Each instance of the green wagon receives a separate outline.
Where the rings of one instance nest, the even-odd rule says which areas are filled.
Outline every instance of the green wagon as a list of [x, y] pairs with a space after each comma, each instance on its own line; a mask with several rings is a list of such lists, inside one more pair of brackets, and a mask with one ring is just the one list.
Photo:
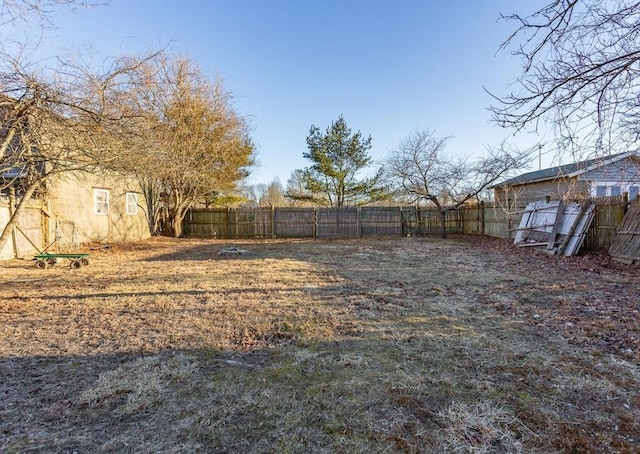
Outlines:
[[88, 253], [50, 253], [42, 252], [35, 256], [34, 257], [36, 268], [43, 269], [54, 266], [58, 261], [58, 259], [68, 259], [70, 262], [70, 268], [77, 269], [83, 266], [87, 266], [89, 262], [88, 258], [90, 254]]

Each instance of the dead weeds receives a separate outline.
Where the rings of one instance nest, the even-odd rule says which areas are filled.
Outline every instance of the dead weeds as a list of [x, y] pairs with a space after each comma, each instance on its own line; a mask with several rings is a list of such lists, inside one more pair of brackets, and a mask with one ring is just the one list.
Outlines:
[[[478, 237], [458, 237], [445, 241], [432, 238], [307, 241], [300, 240], [244, 241], [157, 239], [92, 251], [91, 265], [74, 271], [62, 266], [39, 271], [23, 260], [1, 263], [0, 304], [0, 452], [82, 452], [362, 452], [637, 452], [640, 448], [640, 348], [638, 268], [616, 265], [600, 254], [564, 259], [515, 248], [505, 241]], [[249, 251], [231, 256], [217, 254], [230, 246]]]

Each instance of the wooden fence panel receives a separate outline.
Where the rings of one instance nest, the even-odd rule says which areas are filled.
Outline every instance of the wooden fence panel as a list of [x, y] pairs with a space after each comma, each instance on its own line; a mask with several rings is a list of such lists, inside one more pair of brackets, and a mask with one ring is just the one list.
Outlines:
[[274, 213], [275, 236], [279, 237], [290, 238], [311, 238], [316, 236], [317, 218], [317, 210], [313, 208], [275, 208]]
[[503, 207], [487, 206], [484, 211], [485, 218], [484, 221], [484, 231], [487, 235], [505, 238], [513, 237], [515, 233], [512, 229], [516, 228], [519, 224], [522, 213], [517, 214], [508, 212]]
[[590, 200], [596, 205], [594, 219], [588, 231], [584, 241], [583, 247], [588, 250], [594, 250], [607, 249], [612, 243], [617, 228], [623, 220], [626, 208], [626, 200], [623, 196], [610, 197], [594, 198]]
[[636, 198], [634, 202], [630, 206], [615, 236], [609, 249], [609, 254], [616, 260], [627, 264], [640, 263], [640, 198]]
[[[416, 236], [440, 234], [441, 228], [440, 216], [437, 210], [423, 207], [402, 207], [403, 219], [403, 236]], [[446, 212], [445, 222], [445, 226], [447, 233], [455, 234], [463, 232], [462, 216], [459, 209]]]
[[187, 212], [183, 226], [183, 231], [186, 236], [223, 238], [268, 238], [273, 236], [273, 210], [268, 208], [233, 209], [221, 208], [211, 209], [192, 209]]
[[[415, 207], [309, 208], [253, 208], [231, 209], [219, 208], [190, 210], [185, 218], [184, 229], [185, 235], [205, 237], [232, 238], [267, 238], [271, 237], [292, 238], [349, 238], [374, 235], [424, 236], [440, 234], [440, 216], [435, 208]], [[483, 234], [503, 238], [513, 238], [525, 208], [513, 207], [508, 211], [502, 207], [486, 204], [447, 212], [446, 221], [447, 233]], [[584, 242], [584, 250], [606, 248], [611, 244], [616, 228], [623, 219], [626, 204], [622, 197], [593, 200], [597, 206], [595, 218]]]
[[183, 232], [186, 236], [221, 238], [229, 238], [228, 209], [190, 209], [185, 217], [183, 224]]
[[[38, 200], [34, 200], [24, 210], [18, 222], [19, 228], [14, 230], [9, 239], [0, 253], [0, 259], [25, 258], [35, 254], [39, 250], [45, 249], [47, 240], [46, 233], [45, 218], [42, 209], [42, 202]], [[0, 200], [0, 230], [1, 232], [9, 221], [11, 212], [8, 198], [1, 197]]]
[[482, 234], [484, 231], [484, 204], [476, 206], [465, 208], [461, 213], [463, 221], [462, 223], [463, 233], [468, 234]]
[[360, 231], [362, 236], [384, 236], [389, 235], [398, 236], [402, 236], [402, 213], [400, 207], [362, 207], [360, 210]]
[[322, 208], [317, 210], [317, 227], [316, 236], [319, 238], [351, 238], [361, 236], [359, 218], [359, 208]]
[[273, 214], [271, 208], [254, 208], [250, 209], [233, 209], [228, 211], [228, 235], [232, 238], [268, 238], [273, 236], [272, 223]]

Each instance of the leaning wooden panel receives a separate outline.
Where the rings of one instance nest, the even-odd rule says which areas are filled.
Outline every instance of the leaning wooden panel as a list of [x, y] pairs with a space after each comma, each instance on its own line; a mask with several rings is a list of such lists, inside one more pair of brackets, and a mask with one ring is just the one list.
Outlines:
[[524, 211], [513, 242], [520, 247], [531, 247], [540, 248], [547, 253], [568, 256], [576, 254], [582, 245], [587, 231], [593, 220], [595, 209], [595, 205], [588, 202], [576, 203], [577, 202], [568, 203], [561, 201], [548, 202], [542, 201], [529, 203]]

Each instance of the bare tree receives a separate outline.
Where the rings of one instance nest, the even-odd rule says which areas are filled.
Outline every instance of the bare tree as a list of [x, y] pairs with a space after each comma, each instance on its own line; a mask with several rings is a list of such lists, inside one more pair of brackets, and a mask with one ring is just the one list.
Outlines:
[[74, 9], [78, 7], [90, 7], [108, 4], [109, 0], [102, 1], [86, 0], [2, 0], [2, 4], [0, 8], [0, 27], [20, 22], [31, 25], [37, 22], [40, 26], [51, 25], [50, 15], [53, 9], [58, 8]]
[[64, 173], [108, 168], [126, 154], [125, 137], [129, 120], [119, 94], [124, 89], [140, 82], [140, 69], [147, 61], [156, 57], [156, 52], [142, 58], [112, 58], [106, 61], [103, 71], [60, 57], [31, 61], [29, 55], [38, 48], [40, 36], [32, 39], [39, 25], [41, 34], [47, 27], [55, 25], [51, 22], [51, 12], [58, 7], [72, 9], [78, 6], [97, 6], [101, 2], [73, 0], [5, 0], [0, 9], [0, 177], [0, 188], [17, 192], [19, 201], [7, 224], [0, 233], [0, 249], [3, 247], [30, 199], [39, 193], [45, 193], [48, 181]]
[[285, 197], [289, 206], [304, 206], [308, 205], [312, 206], [316, 204], [312, 201], [319, 197], [310, 193], [307, 189], [305, 182], [304, 173], [304, 169], [295, 169], [291, 174], [287, 182], [285, 190]]
[[258, 184], [258, 192], [260, 193], [259, 200], [259, 206], [264, 207], [272, 207], [270, 206], [279, 207], [286, 206], [286, 201], [284, 193], [284, 188], [279, 178], [275, 177], [269, 184]]
[[[247, 122], [233, 110], [230, 95], [218, 80], [211, 83], [189, 59], [161, 57], [162, 51], [140, 58], [110, 58], [102, 72], [59, 58], [28, 63], [26, 43], [7, 40], [0, 44], [0, 184], [6, 187], [18, 186], [21, 198], [11, 220], [0, 235], [0, 249], [6, 241], [26, 203], [50, 179], [63, 172], [108, 169], [136, 175], [144, 189], [150, 227], [154, 233], [164, 219], [164, 231], [179, 237], [183, 215], [191, 204], [231, 190], [239, 180], [247, 175], [247, 168], [252, 164], [253, 146], [248, 134]], [[94, 1], [57, 0], [9, 1], [3, 3], [0, 13], [1, 25], [17, 26], [22, 23], [30, 25], [34, 17], [43, 22], [49, 21], [49, 6], [95, 5]]]
[[515, 23], [517, 28], [501, 46], [522, 60], [523, 68], [512, 92], [504, 96], [494, 96], [498, 103], [490, 107], [495, 121], [500, 125], [518, 130], [530, 128], [537, 129], [541, 122], [549, 122], [555, 130], [560, 150], [569, 150], [575, 155], [603, 155], [637, 141], [640, 134], [639, 120], [640, 114], [640, 73], [637, 68], [640, 57], [640, 0], [552, 0], [545, 6], [529, 15], [514, 14], [502, 17]]
[[303, 169], [295, 169], [291, 174], [287, 182], [285, 192], [285, 196], [290, 206], [302, 206], [308, 204], [314, 205], [313, 200], [317, 199], [317, 195], [313, 195], [307, 190], [305, 182], [304, 171]]
[[395, 148], [391, 150], [387, 158], [385, 167], [388, 180], [400, 195], [407, 196], [413, 203], [423, 201], [433, 204], [437, 209], [440, 217], [441, 237], [446, 239], [446, 212], [457, 209], [469, 201], [477, 197], [487, 188], [513, 171], [524, 167], [530, 159], [530, 153], [511, 150], [503, 143], [498, 150], [488, 150], [488, 156], [474, 160], [453, 157], [446, 154], [445, 150], [449, 137], [437, 138], [432, 130], [415, 130]]
[[105, 73], [95, 73], [81, 66], [62, 61], [52, 68], [29, 66], [3, 53], [0, 58], [0, 188], [17, 188], [20, 200], [9, 221], [0, 234], [0, 249], [4, 246], [12, 230], [16, 225], [25, 206], [37, 191], [45, 189], [47, 181], [63, 173], [82, 171], [94, 172], [99, 168], [109, 168], [126, 153], [123, 130], [128, 121], [119, 105], [117, 93], [126, 85], [138, 80], [138, 70], [145, 60], [155, 58], [155, 54], [143, 59], [120, 58], [111, 60]]
[[250, 139], [248, 123], [232, 107], [230, 93], [225, 90], [220, 80], [209, 81], [193, 61], [186, 58], [170, 56], [153, 61], [148, 70], [151, 74], [146, 85], [140, 85], [129, 94], [135, 117], [140, 119], [140, 129], [146, 131], [138, 137], [137, 145], [132, 143], [134, 151], [131, 159], [123, 164], [125, 168], [135, 173], [143, 186], [149, 203], [150, 226], [155, 229], [161, 222], [164, 233], [177, 237], [181, 235], [184, 215], [192, 204], [233, 189], [248, 173], [248, 169], [253, 163], [254, 146]]

